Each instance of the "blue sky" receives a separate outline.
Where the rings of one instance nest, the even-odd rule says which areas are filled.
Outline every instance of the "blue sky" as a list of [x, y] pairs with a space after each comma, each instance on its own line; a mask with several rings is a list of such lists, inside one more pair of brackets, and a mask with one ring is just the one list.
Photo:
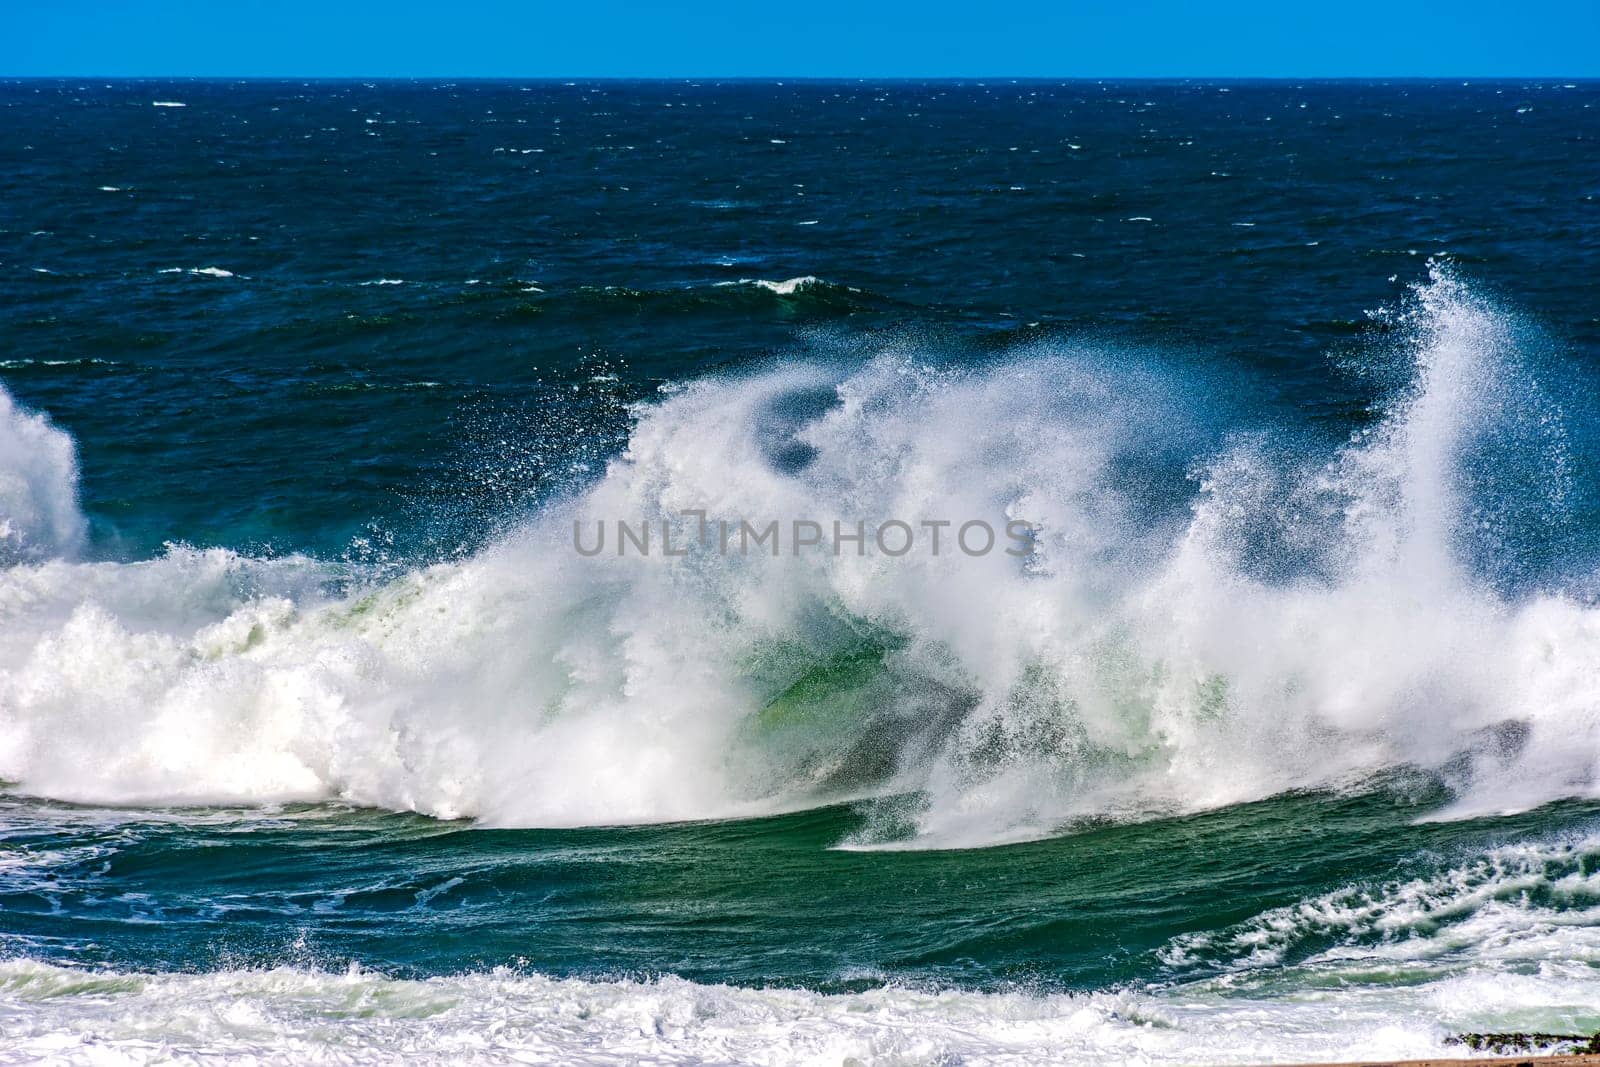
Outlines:
[[1203, 0], [908, 2], [761, 0], [638, 3], [621, 0], [488, 0], [484, 2], [249, 0], [0, 0], [0, 75], [96, 74], [123, 75], [493, 77], [812, 76], [816, 77], [1059, 76], [1600, 76], [1600, 0], [1502, 0], [1207, 3]]

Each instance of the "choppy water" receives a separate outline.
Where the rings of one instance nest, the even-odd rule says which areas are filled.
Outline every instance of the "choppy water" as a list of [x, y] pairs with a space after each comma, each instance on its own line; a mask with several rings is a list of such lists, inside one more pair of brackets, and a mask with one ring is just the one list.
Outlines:
[[[0, 761], [0, 1058], [455, 1059], [626, 1062], [1257, 1062], [1431, 1053], [1463, 1030], [1600, 1030], [1600, 627], [1594, 358], [1600, 349], [1597, 84], [382, 84], [9, 82], [0, 99]], [[578, 555], [572, 523], [663, 518], [690, 507], [724, 519], [1029, 521], [1031, 554]]]

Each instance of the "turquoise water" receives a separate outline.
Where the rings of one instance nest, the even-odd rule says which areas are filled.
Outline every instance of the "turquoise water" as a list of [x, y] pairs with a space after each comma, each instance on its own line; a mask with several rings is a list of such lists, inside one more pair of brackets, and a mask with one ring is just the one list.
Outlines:
[[[867, 823], [851, 806], [754, 820], [613, 829], [501, 830], [338, 806], [109, 812], [39, 801], [8, 801], [0, 895], [7, 918], [4, 1021], [23, 1056], [61, 1047], [108, 1046], [125, 1056], [280, 1052], [381, 1059], [418, 1052], [590, 1059], [745, 1060], [794, 1041], [793, 1055], [1083, 1059], [1114, 1054], [1156, 1060], [1231, 1062], [1312, 1054], [1320, 1047], [1423, 1049], [1455, 1031], [1512, 1024], [1570, 1033], [1598, 1025], [1589, 990], [1600, 852], [1595, 803], [1563, 802], [1515, 817], [1419, 822], [1442, 798], [1429, 782], [1396, 779], [1349, 796], [1295, 795], [1184, 817], [1078, 827], [1053, 839], [986, 850], [880, 851], [847, 846]], [[802, 1034], [831, 1029], [827, 1047], [807, 1049]]]
[[[0, 145], [0, 1062], [88, 1062], [1259, 1063], [1436, 1055], [1463, 1031], [1600, 1031], [1600, 615], [1596, 615], [1594, 199], [1593, 84], [381, 84], [4, 82], [0, 102], [22, 136]], [[1023, 552], [793, 550], [794, 524], [1028, 523]], [[686, 509], [718, 522], [779, 523], [780, 551], [579, 552], [573, 531], [683, 524]]]
[[[1057, 838], [970, 855], [966, 850], [884, 851], [848, 847], [865, 822], [847, 807], [763, 819], [614, 829], [486, 830], [407, 815], [325, 806], [179, 812], [164, 817], [12, 801], [5, 814], [13, 854], [51, 857], [8, 872], [5, 901], [12, 952], [49, 951], [77, 940], [75, 959], [115, 968], [181, 970], [358, 960], [391, 975], [416, 978], [519, 962], [558, 977], [681, 975], [692, 980], [858, 992], [893, 978], [911, 987], [1066, 993], [1145, 982], [1178, 983], [1241, 973], [1267, 979], [1253, 953], [1265, 948], [1281, 968], [1301, 967], [1332, 946], [1379, 949], [1422, 934], [1434, 938], [1471, 918], [1474, 893], [1533, 914], [1563, 904], [1561, 890], [1518, 881], [1592, 875], [1599, 856], [1588, 836], [1599, 808], [1570, 802], [1518, 817], [1418, 823], [1437, 796], [1417, 782], [1352, 797], [1292, 796], [1185, 817], [1083, 827]], [[1483, 870], [1453, 888], [1448, 879], [1534, 834], [1573, 844], [1499, 871]], [[1327, 915], [1301, 915], [1256, 945], [1253, 920], [1327, 897]], [[1393, 900], [1409, 885], [1426, 886], [1441, 899], [1408, 915]]]

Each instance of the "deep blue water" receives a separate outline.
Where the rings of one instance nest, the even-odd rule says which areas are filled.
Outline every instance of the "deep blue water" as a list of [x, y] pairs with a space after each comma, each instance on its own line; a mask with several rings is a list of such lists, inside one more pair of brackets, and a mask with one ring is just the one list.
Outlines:
[[[1468, 1029], [1599, 1030], [1600, 565], [1600, 83], [798, 82], [409, 83], [0, 81], [0, 1017], [17, 1059], [247, 1055], [615, 1062], [892, 1061], [1255, 1062], [1430, 1053]], [[573, 521], [668, 517], [689, 506], [728, 518], [1026, 518], [1041, 530], [1030, 558], [581, 559], [565, 540]]]
[[[656, 384], [815, 349], [867, 349], [906, 337], [967, 356], [1042, 338], [1114, 336], [1246, 369], [1259, 400], [1341, 436], [1373, 397], [1327, 358], [1442, 254], [1535, 317], [1587, 363], [1600, 341], [1591, 282], [1600, 270], [1596, 84], [816, 83], [102, 83], [7, 82], [0, 159], [0, 253], [7, 389], [73, 430], [83, 457], [83, 501], [101, 536], [135, 557], [170, 541], [338, 552], [369, 521], [408, 531], [443, 506], [496, 510], [535, 492], [578, 439], [609, 455], [620, 431], [615, 402], [649, 394]], [[788, 297], [719, 283], [807, 276], [828, 287]], [[574, 381], [585, 387], [581, 416], [542, 402]], [[597, 367], [618, 373], [618, 382], [587, 385]], [[231, 279], [183, 274], [216, 266]]]

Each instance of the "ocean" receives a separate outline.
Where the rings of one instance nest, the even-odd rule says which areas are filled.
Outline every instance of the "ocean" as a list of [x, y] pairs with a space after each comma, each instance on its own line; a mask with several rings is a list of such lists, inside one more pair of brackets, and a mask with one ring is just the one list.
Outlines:
[[0, 1062], [1090, 1064], [1255, 1064], [1448, 1054], [1468, 1032], [1600, 1032], [1600, 82], [338, 82], [3, 80], [0, 90]]

